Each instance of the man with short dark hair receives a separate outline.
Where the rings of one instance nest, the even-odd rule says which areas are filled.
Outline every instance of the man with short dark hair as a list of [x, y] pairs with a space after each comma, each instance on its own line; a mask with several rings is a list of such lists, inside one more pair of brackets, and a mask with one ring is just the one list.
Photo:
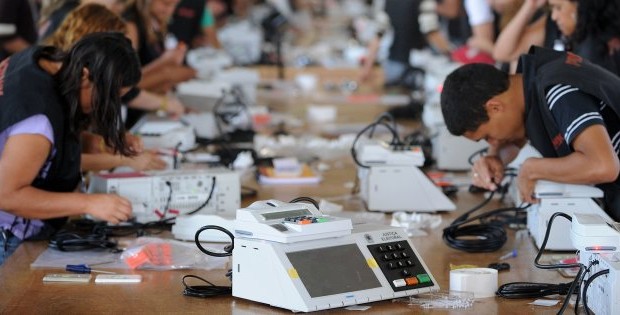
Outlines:
[[517, 74], [509, 75], [487, 64], [470, 64], [457, 69], [446, 78], [441, 97], [441, 106], [448, 130], [455, 135], [462, 135], [474, 141], [485, 139], [490, 145], [488, 154], [473, 165], [473, 184], [494, 191], [503, 177], [504, 165], [513, 160], [519, 150], [527, 141], [541, 153], [544, 158], [528, 158], [519, 169], [518, 184], [522, 200], [526, 202], [534, 202], [533, 193], [536, 181], [540, 179], [577, 184], [597, 184], [605, 193], [606, 210], [613, 219], [620, 220], [620, 101], [620, 78], [574, 54], [533, 47], [528, 54], [521, 57]]

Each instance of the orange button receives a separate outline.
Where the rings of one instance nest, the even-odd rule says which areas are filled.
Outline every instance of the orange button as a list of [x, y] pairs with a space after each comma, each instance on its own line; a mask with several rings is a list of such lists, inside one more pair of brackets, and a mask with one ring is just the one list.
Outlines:
[[312, 221], [307, 219], [305, 219], [298, 222], [298, 223], [303, 225], [312, 223]]
[[405, 278], [405, 280], [406, 284], [410, 286], [417, 285], [419, 282], [417, 278], [415, 277], [407, 277], [409, 278]]

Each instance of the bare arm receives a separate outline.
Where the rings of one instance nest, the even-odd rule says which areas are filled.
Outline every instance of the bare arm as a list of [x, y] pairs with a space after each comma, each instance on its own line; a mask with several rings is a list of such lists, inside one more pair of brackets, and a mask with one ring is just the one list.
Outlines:
[[183, 104], [179, 100], [179, 99], [171, 95], [166, 94], [164, 95], [160, 95], [143, 90], [141, 90], [137, 97], [129, 102], [129, 107], [134, 108], [153, 111], [157, 110], [161, 110], [173, 116], [182, 116], [185, 112], [185, 108]]
[[443, 34], [440, 30], [436, 30], [426, 34], [426, 38], [429, 43], [438, 51], [442, 53], [442, 54], [449, 55], [452, 49], [452, 45]]
[[169, 65], [171, 66], [162, 67], [155, 71], [146, 72], [144, 67], [143, 70], [143, 75], [141, 80], [138, 85], [141, 89], [145, 89], [157, 93], [168, 93], [176, 84], [190, 80], [196, 77], [197, 72], [193, 68], [185, 66]]
[[521, 54], [526, 52], [531, 45], [542, 45], [545, 37], [545, 25], [547, 17], [543, 16], [530, 25], [531, 20], [536, 11], [542, 7], [546, 2], [546, 0], [526, 0], [517, 13], [502, 31], [497, 38], [493, 51], [493, 55], [494, 59], [504, 62], [509, 62], [517, 59]]
[[380, 44], [380, 36], [377, 36], [371, 40], [368, 46], [366, 56], [363, 61], [362, 66], [362, 70], [360, 76], [360, 81], [367, 81], [371, 76], [372, 70], [374, 66], [379, 48]]
[[167, 165], [165, 161], [160, 158], [156, 153], [149, 151], [145, 151], [131, 157], [124, 156], [117, 154], [104, 153], [94, 154], [82, 154], [81, 158], [82, 169], [85, 171], [96, 171], [109, 170], [117, 167], [126, 166], [131, 168], [136, 171], [151, 170], [160, 170], [165, 169]]
[[100, 194], [89, 195], [75, 192], [59, 193], [46, 191], [30, 186], [48, 157], [52, 145], [43, 135], [29, 134], [10, 136], [5, 145], [0, 162], [0, 208], [7, 212], [26, 218], [34, 218], [43, 219], [75, 215], [90, 214], [95, 217], [114, 223], [126, 220], [131, 216], [131, 205], [129, 201], [116, 195]]
[[494, 32], [493, 22], [484, 23], [472, 26], [472, 36], [468, 41], [468, 46], [479, 49], [481, 51], [491, 54], [493, 53], [494, 42], [494, 38], [495, 30]]
[[594, 125], [588, 127], [577, 136], [572, 144], [574, 152], [564, 157], [558, 158], [531, 158], [526, 160], [520, 168], [518, 181], [522, 199], [526, 202], [534, 202], [532, 195], [536, 181], [540, 179], [577, 184], [595, 184], [611, 182], [617, 179], [620, 169], [620, 162], [612, 146], [606, 130], [603, 125]]
[[440, 3], [437, 4], [437, 13], [442, 16], [446, 18], [450, 19], [458, 17], [461, 13], [462, 11], [462, 7], [461, 0], [445, 0]]
[[217, 49], [221, 49], [222, 47], [217, 36], [217, 32], [214, 26], [209, 27], [203, 28], [203, 32], [205, 37], [206, 37], [206, 44]]

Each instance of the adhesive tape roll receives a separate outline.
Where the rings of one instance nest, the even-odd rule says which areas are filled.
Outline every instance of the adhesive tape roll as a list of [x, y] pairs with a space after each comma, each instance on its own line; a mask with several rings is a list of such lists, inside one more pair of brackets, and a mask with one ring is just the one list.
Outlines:
[[475, 298], [482, 298], [494, 296], [498, 286], [498, 272], [496, 269], [486, 268], [468, 268], [464, 269], [450, 270], [450, 291], [461, 291], [473, 293]]

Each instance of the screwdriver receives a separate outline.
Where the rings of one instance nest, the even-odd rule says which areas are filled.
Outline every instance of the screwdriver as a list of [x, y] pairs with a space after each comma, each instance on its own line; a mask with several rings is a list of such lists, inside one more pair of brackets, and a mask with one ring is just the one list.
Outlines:
[[69, 264], [67, 265], [66, 266], [66, 271], [78, 273], [89, 273], [94, 272], [98, 273], [115, 274], [114, 272], [99, 270], [91, 269], [88, 265], [84, 264], [80, 264], [76, 265]]

